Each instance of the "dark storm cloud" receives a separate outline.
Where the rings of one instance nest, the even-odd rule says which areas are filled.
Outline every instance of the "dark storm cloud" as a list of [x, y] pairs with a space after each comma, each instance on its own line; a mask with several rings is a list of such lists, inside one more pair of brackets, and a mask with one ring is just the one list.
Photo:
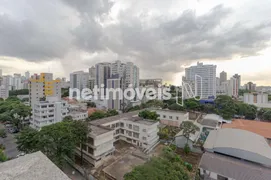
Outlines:
[[[76, 62], [86, 63], [92, 65], [99, 61], [111, 61], [118, 59], [125, 61], [133, 61], [144, 71], [155, 74], [167, 74], [168, 78], [174, 73], [182, 71], [181, 65], [188, 65], [194, 61], [202, 60], [206, 59], [211, 60], [228, 60], [235, 56], [248, 56], [255, 55], [260, 51], [267, 47], [270, 37], [270, 23], [264, 22], [252, 25], [248, 25], [241, 22], [230, 24], [228, 20], [234, 11], [221, 5], [215, 7], [203, 15], [197, 16], [194, 11], [188, 10], [174, 16], [162, 13], [159, 15], [153, 15], [148, 8], [138, 9], [134, 9], [133, 5], [125, 9], [121, 9], [118, 15], [116, 23], [108, 23], [111, 19], [110, 13], [114, 4], [108, 0], [62, 0], [54, 10], [55, 13], [65, 7], [73, 10], [74, 12], [67, 11], [66, 15], [72, 15], [79, 19], [79, 24], [70, 29], [65, 26], [61, 28], [63, 21], [56, 18], [53, 22], [49, 22], [46, 27], [41, 25], [47, 18], [46, 13], [39, 19], [39, 11], [35, 12], [37, 15], [36, 19], [17, 20], [7, 15], [0, 15], [0, 56], [9, 56], [22, 58], [29, 61], [49, 60], [53, 58], [59, 58], [64, 66], [69, 66], [71, 60], [75, 61], [74, 58], [66, 57], [73, 51], [79, 51], [98, 54], [97, 56], [91, 57], [89, 61], [77, 59]], [[49, 7], [48, 10], [41, 12], [52, 14]], [[54, 1], [50, 1], [50, 8]], [[46, 7], [44, 4], [41, 8]], [[65, 10], [63, 14], [65, 18]]]

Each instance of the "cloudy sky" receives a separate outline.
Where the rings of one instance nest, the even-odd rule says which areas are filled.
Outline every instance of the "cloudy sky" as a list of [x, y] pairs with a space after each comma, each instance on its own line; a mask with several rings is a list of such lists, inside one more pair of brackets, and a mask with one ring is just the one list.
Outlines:
[[124, 61], [132, 61], [141, 68], [141, 78], [162, 78], [169, 83], [180, 84], [184, 68], [199, 61], [217, 65], [217, 74], [222, 70], [227, 71], [229, 76], [238, 73], [242, 75], [242, 84], [250, 80], [260, 85], [271, 85], [271, 0], [173, 0], [48, 0], [44, 1], [30, 0], [0, 0], [0, 68], [4, 70], [4, 74], [23, 73], [28, 70], [32, 73], [53, 72], [56, 77], [68, 76], [71, 71], [84, 70], [98, 62], [105, 61], [109, 62], [118, 59]]

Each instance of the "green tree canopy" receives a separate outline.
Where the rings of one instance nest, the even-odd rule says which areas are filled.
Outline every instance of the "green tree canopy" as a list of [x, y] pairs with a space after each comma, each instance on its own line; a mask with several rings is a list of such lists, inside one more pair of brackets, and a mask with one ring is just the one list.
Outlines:
[[185, 166], [184, 167], [184, 163], [179, 156], [174, 153], [170, 148], [165, 148], [163, 151], [162, 155], [159, 157], [154, 157], [149, 161], [143, 165], [135, 167], [132, 171], [132, 172], [126, 174], [124, 177], [125, 180], [178, 180], [189, 180], [189, 178], [187, 170]]
[[187, 142], [188, 142], [190, 135], [191, 134], [195, 134], [197, 130], [198, 131], [201, 129], [192, 122], [190, 121], [185, 121], [180, 125], [180, 129], [183, 130], [183, 136], [187, 138]]
[[53, 162], [61, 167], [64, 163], [66, 157], [72, 157], [76, 144], [79, 144], [86, 140], [88, 131], [88, 128], [86, 122], [79, 121], [75, 121], [71, 120], [72, 121], [64, 121], [44, 127], [39, 131], [34, 130], [30, 128], [25, 129], [16, 137], [19, 150], [25, 152], [29, 153], [30, 152], [41, 151], [50, 158]]
[[159, 116], [158, 115], [155, 111], [143, 110], [144, 111], [140, 111], [138, 115], [140, 117], [145, 118], [143, 119], [157, 120]]
[[269, 110], [263, 113], [263, 119], [266, 121], [270, 121], [271, 123], [271, 110]]

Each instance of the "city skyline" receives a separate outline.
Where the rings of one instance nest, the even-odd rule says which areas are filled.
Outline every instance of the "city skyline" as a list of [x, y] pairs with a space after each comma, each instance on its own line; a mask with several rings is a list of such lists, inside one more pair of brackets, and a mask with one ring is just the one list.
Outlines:
[[112, 62], [116, 60], [130, 61], [137, 65], [141, 71], [140, 78], [161, 78], [169, 84], [179, 85], [185, 68], [194, 65], [198, 62], [217, 65], [217, 78], [223, 70], [227, 72], [229, 77], [237, 73], [242, 75], [242, 84], [252, 81], [258, 85], [271, 85], [269, 68], [271, 67], [270, 36], [270, 28], [271, 24], [268, 19], [271, 15], [269, 9], [271, 1], [259, 2], [249, 0], [237, 1], [207, 1], [180, 1], [175, 0], [169, 1], [121, 1], [94, 0], [90, 3], [83, 1], [77, 1], [73, 0], [67, 1], [58, 0], [39, 3], [32, 1], [25, 2], [5, 1], [0, 2], [0, 22], [3, 26], [1, 27], [0, 58], [0, 69], [3, 69], [3, 74], [23, 73], [28, 70], [32, 73], [49, 72], [54, 73], [55, 77], [68, 77], [71, 72], [82, 70], [86, 72], [88, 68], [100, 62]]

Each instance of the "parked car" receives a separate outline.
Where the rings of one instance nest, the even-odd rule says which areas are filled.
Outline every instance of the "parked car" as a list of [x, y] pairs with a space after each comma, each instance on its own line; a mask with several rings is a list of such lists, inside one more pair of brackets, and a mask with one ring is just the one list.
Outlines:
[[8, 129], [10, 133], [14, 134], [12, 133], [18, 133], [19, 131], [16, 127], [12, 127]]

